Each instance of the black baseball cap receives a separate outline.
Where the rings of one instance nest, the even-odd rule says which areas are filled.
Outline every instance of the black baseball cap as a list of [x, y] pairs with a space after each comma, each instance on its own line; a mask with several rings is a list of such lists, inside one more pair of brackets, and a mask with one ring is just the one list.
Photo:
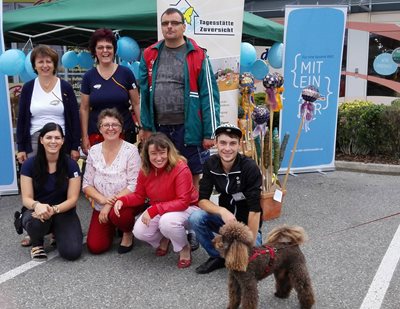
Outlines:
[[242, 137], [242, 131], [235, 125], [228, 123], [226, 123], [221, 125], [215, 130], [214, 135], [217, 136], [222, 133], [233, 134], [240, 138]]

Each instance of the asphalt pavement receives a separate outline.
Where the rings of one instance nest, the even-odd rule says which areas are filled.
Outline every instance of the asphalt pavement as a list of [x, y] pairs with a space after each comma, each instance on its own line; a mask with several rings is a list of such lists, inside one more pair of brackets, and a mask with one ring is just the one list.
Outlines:
[[[306, 257], [317, 300], [315, 308], [376, 308], [395, 309], [400, 308], [400, 279], [396, 253], [398, 242], [395, 237], [399, 224], [400, 176], [342, 171], [324, 173], [306, 173], [290, 177], [281, 215], [278, 219], [266, 222], [263, 226], [264, 235], [274, 227], [283, 223], [301, 225], [309, 235], [309, 241], [301, 247]], [[60, 258], [55, 250], [51, 251], [49, 260], [43, 263], [31, 262], [28, 249], [18, 245], [21, 237], [15, 233], [12, 223], [13, 212], [20, 208], [21, 196], [16, 195], [0, 197], [0, 259], [0, 308], [223, 308], [227, 307], [227, 271], [222, 269], [206, 275], [199, 275], [193, 270], [208, 258], [205, 251], [200, 249], [193, 253], [193, 265], [187, 269], [177, 269], [178, 254], [171, 252], [165, 257], [155, 257], [154, 249], [136, 240], [134, 250], [122, 256], [116, 252], [119, 241], [117, 237], [111, 252], [96, 256], [89, 254], [85, 245], [82, 257], [77, 261], [69, 262]], [[270, 277], [259, 283], [260, 308], [299, 308], [295, 292], [286, 300], [274, 298], [274, 279]], [[91, 212], [89, 204], [82, 195], [77, 209], [86, 234]], [[383, 271], [381, 263], [384, 259]]]

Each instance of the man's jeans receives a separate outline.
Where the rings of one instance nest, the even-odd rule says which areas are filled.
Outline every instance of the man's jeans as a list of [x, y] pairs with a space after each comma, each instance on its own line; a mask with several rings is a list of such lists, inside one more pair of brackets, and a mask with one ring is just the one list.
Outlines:
[[[224, 223], [220, 216], [214, 214], [210, 214], [202, 210], [198, 210], [193, 212], [189, 218], [190, 227], [194, 230], [199, 241], [203, 248], [206, 250], [210, 257], [219, 257], [220, 255], [218, 251], [213, 247], [212, 240], [214, 239], [215, 235], [219, 233], [220, 228]], [[260, 246], [262, 243], [262, 235], [260, 230], [257, 236], [256, 242], [256, 246]]]

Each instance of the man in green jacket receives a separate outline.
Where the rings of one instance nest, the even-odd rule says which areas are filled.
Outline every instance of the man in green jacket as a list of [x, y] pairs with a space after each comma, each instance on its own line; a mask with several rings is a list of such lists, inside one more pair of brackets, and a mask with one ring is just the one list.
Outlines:
[[218, 127], [220, 120], [219, 114], [220, 110], [219, 93], [216, 81], [206, 53], [195, 41], [184, 36], [186, 27], [183, 14], [175, 8], [169, 8], [161, 15], [161, 27], [164, 39], [147, 48], [143, 53], [139, 71], [141, 102], [141, 123], [145, 131], [144, 138], [152, 132], [159, 131], [165, 133], [172, 141], [181, 154], [186, 157], [193, 176], [193, 182], [197, 189], [202, 170], [202, 166], [209, 156], [209, 148], [214, 145], [214, 131]]

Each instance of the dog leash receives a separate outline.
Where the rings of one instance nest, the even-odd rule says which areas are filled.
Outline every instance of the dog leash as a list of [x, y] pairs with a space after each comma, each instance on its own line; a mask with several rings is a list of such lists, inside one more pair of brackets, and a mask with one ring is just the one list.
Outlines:
[[400, 215], [400, 212], [396, 212], [398, 213], [391, 214], [380, 218], [375, 219], [365, 222], [354, 225], [346, 228], [331, 232], [322, 236], [322, 237], [327, 236], [333, 235], [339, 233], [353, 229], [362, 226], [372, 223], [377, 222], [382, 220]]

